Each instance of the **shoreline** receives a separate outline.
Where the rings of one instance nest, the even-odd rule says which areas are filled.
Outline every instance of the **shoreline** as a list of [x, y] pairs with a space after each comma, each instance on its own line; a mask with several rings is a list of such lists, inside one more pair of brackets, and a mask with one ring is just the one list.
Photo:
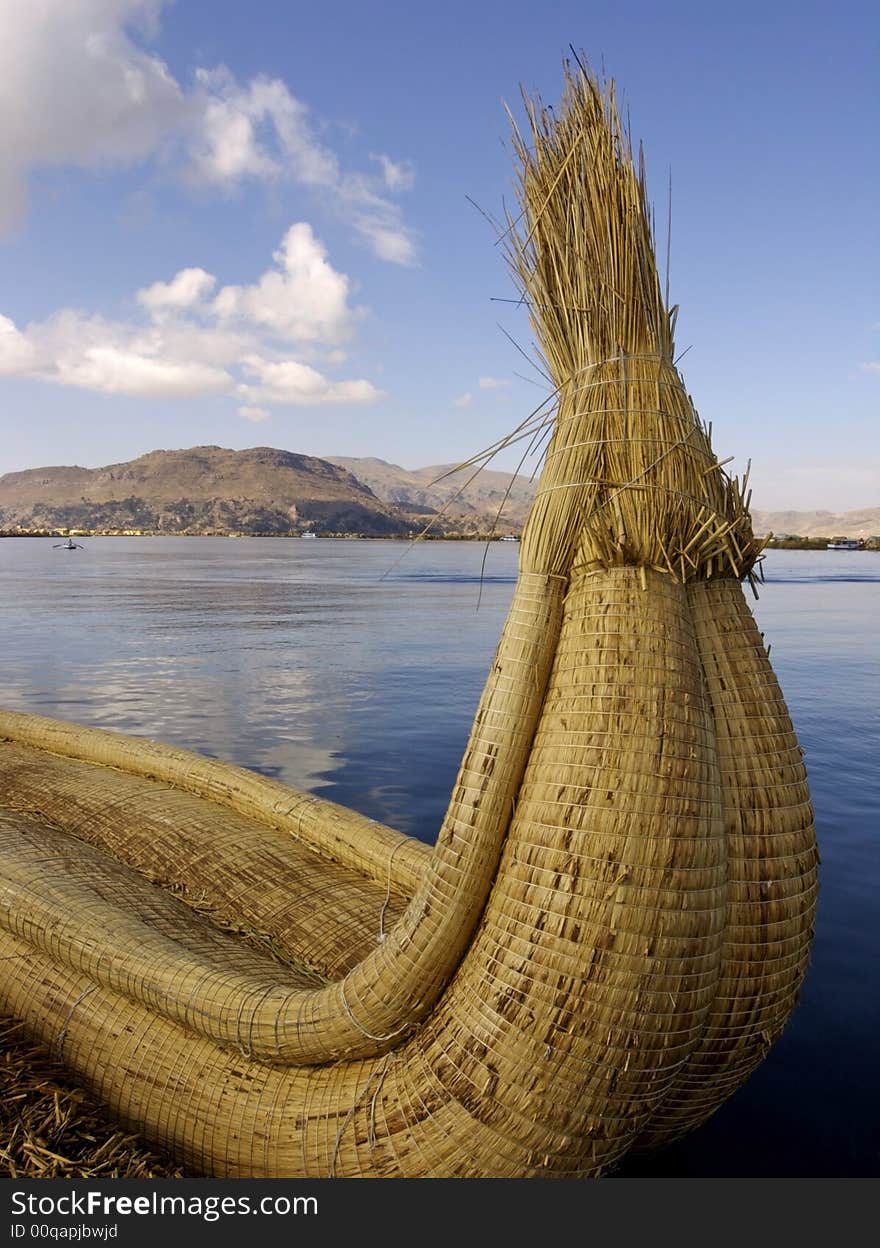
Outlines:
[[[479, 533], [449, 533], [439, 534], [414, 532], [395, 534], [373, 534], [357, 532], [332, 532], [322, 533], [309, 531], [278, 533], [265, 532], [249, 533], [234, 531], [195, 532], [191, 531], [140, 531], [60, 529], [22, 530], [2, 529], [0, 538], [35, 538], [52, 539], [108, 537], [113, 538], [180, 538], [184, 537], [240, 539], [251, 538], [293, 539], [314, 538], [341, 540], [386, 541], [497, 542], [504, 541], [519, 542], [519, 534]], [[764, 550], [793, 550], [822, 551], [827, 549], [829, 543], [838, 539], [835, 534], [819, 537], [768, 539]], [[880, 550], [880, 536], [859, 539], [862, 544], [842, 553]]]
[[348, 532], [329, 532], [247, 533], [231, 531], [214, 531], [206, 533], [187, 531], [174, 531], [126, 532], [103, 530], [64, 529], [30, 531], [0, 530], [0, 538], [37, 538], [50, 539], [111, 537], [116, 538], [180, 538], [185, 537], [242, 539], [249, 538], [296, 539], [311, 538], [376, 541], [463, 541], [474, 542], [497, 541], [519, 541], [519, 537], [493, 533], [455, 533], [439, 534], [423, 533], [375, 534]]

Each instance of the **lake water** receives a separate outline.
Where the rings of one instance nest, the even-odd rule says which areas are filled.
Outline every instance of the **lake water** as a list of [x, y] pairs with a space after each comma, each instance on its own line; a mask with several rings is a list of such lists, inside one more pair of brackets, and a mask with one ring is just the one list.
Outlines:
[[[297, 787], [314, 791], [430, 842], [439, 826], [516, 577], [517, 545], [472, 543], [200, 538], [92, 538], [76, 551], [55, 550], [50, 539], [0, 539], [1, 705], [151, 737], [255, 769]], [[880, 860], [880, 552], [770, 552], [756, 611], [806, 756], [822, 856], [816, 939], [800, 1003], [777, 1046], [747, 1084], [698, 1132], [626, 1173], [657, 1176], [875, 1176], [880, 1174], [880, 1079], [876, 1055], [880, 1025]]]

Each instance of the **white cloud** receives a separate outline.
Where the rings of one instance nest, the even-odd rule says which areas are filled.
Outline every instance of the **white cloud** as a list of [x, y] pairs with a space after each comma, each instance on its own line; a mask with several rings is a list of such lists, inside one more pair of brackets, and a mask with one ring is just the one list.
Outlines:
[[233, 376], [220, 366], [219, 351], [203, 350], [203, 359], [182, 349], [171, 334], [143, 332], [140, 326], [94, 318], [75, 310], [63, 310], [20, 331], [9, 318], [0, 317], [0, 373], [106, 393], [161, 398], [177, 398], [230, 391], [235, 384]]
[[202, 181], [229, 186], [246, 177], [280, 179], [286, 176], [322, 196], [327, 206], [350, 222], [381, 259], [405, 265], [415, 262], [416, 248], [411, 231], [403, 225], [399, 206], [378, 191], [381, 187], [394, 193], [411, 187], [414, 175], [408, 162], [394, 163], [384, 156], [378, 158], [383, 170], [380, 184], [361, 174], [343, 172], [336, 155], [316, 138], [306, 105], [294, 96], [283, 81], [260, 76], [242, 87], [225, 67], [197, 72], [197, 89], [201, 103], [201, 124], [192, 138], [193, 174]]
[[58, 360], [54, 379], [65, 384], [105, 393], [158, 398], [183, 398], [222, 392], [231, 389], [234, 381], [226, 371], [190, 361], [176, 361], [145, 356], [107, 346], [89, 348], [79, 357]]
[[222, 320], [244, 320], [263, 327], [284, 340], [338, 342], [350, 336], [355, 315], [348, 302], [350, 284], [347, 277], [333, 269], [327, 261], [325, 247], [315, 238], [309, 224], [297, 223], [290, 227], [274, 256], [276, 267], [267, 271], [254, 286], [224, 286], [213, 301], [213, 310]]
[[195, 175], [208, 182], [235, 182], [245, 177], [274, 177], [281, 173], [281, 166], [258, 139], [256, 126], [274, 113], [270, 103], [257, 99], [261, 93], [258, 82], [246, 88], [240, 88], [229, 71], [222, 67], [213, 71], [198, 70], [196, 76], [201, 107], [198, 126], [195, 130], [191, 141]]
[[367, 240], [374, 251], [380, 258], [404, 265], [414, 264], [417, 258], [416, 243], [410, 231], [402, 226], [399, 207], [376, 192], [369, 179], [361, 175], [353, 174], [344, 176], [335, 188], [335, 195], [343, 215], [350, 219], [356, 230]]
[[385, 154], [374, 154], [370, 158], [381, 165], [385, 187], [392, 193], [412, 190], [415, 183], [415, 170], [411, 161], [395, 162]]
[[861, 371], [875, 372], [880, 372], [880, 362], [874, 361], [867, 361], [869, 362], [863, 362], [860, 366]]
[[93, 168], [105, 163], [132, 163], [157, 154], [170, 134], [186, 123], [188, 106], [183, 93], [163, 62], [137, 46], [128, 33], [133, 23], [157, 21], [162, 0], [41, 0], [35, 3], [0, 0], [0, 117], [4, 118], [4, 136], [0, 166], [0, 228], [15, 226], [26, 208], [28, 172], [39, 165], [64, 164]]
[[382, 175], [381, 183], [362, 174], [343, 172], [336, 155], [316, 138], [307, 106], [293, 95], [283, 81], [259, 76], [246, 85], [240, 85], [225, 67], [197, 72], [198, 121], [191, 138], [192, 170], [196, 179], [228, 187], [247, 177], [280, 180], [286, 177], [320, 195], [325, 206], [348, 221], [381, 259], [408, 266], [416, 260], [416, 245], [411, 231], [403, 224], [399, 206], [379, 189], [394, 193], [411, 188], [414, 174], [408, 162], [396, 163], [380, 156]]
[[366, 380], [331, 381], [309, 365], [294, 360], [272, 361], [252, 357], [245, 362], [245, 371], [259, 379], [259, 384], [239, 387], [239, 392], [259, 401], [295, 405], [306, 405], [335, 403], [358, 404], [371, 403], [382, 397], [382, 393]]
[[244, 406], [238, 410], [248, 419], [261, 420], [259, 404], [358, 404], [375, 401], [382, 394], [366, 379], [333, 380], [302, 359], [291, 358], [291, 350], [321, 352], [328, 366], [341, 364], [345, 358], [336, 343], [350, 334], [359, 311], [348, 303], [349, 280], [330, 266], [324, 249], [307, 225], [292, 225], [275, 255], [276, 265], [251, 286], [224, 286], [212, 301], [204, 299], [217, 282], [214, 276], [195, 266], [180, 270], [169, 282], [159, 281], [138, 292], [137, 299], [146, 314], [141, 320], [115, 321], [67, 308], [22, 329], [0, 314], [0, 375], [26, 377], [105, 393], [168, 399], [234, 393]]
[[398, 229], [384, 224], [379, 220], [360, 216], [357, 223], [360, 231], [369, 242], [374, 252], [380, 259], [403, 265], [412, 265], [416, 258], [416, 251], [412, 240]]
[[19, 330], [11, 319], [0, 315], [0, 376], [27, 376], [35, 363], [35, 352], [33, 346]]
[[462, 408], [471, 404], [473, 397], [472, 393], [468, 392], [467, 391], [453, 400], [454, 407]]
[[23, 218], [30, 171], [55, 164], [94, 169], [107, 164], [126, 166], [158, 158], [190, 180], [229, 191], [246, 179], [289, 181], [321, 196], [325, 208], [344, 218], [380, 258], [404, 265], [415, 262], [415, 241], [389, 194], [408, 189], [412, 181], [411, 165], [379, 156], [382, 173], [374, 178], [342, 170], [336, 154], [317, 139], [307, 108], [281, 80], [259, 76], [241, 85], [226, 67], [198, 70], [191, 90], [180, 86], [163, 61], [140, 45], [156, 33], [164, 0], [0, 0], [0, 116], [5, 134], [0, 155], [0, 230], [9, 230]]
[[269, 419], [271, 414], [267, 409], [254, 406], [242, 406], [237, 409], [238, 414], [247, 420], [256, 423], [262, 422]]
[[479, 389], [489, 390], [503, 388], [509, 386], [509, 381], [503, 379], [499, 379], [491, 376], [484, 376], [479, 378]]
[[290, 179], [320, 196], [326, 207], [349, 222], [379, 258], [403, 265], [415, 263], [416, 247], [412, 232], [404, 225], [399, 206], [379, 190], [394, 192], [410, 188], [413, 176], [409, 163], [396, 164], [383, 157], [381, 183], [362, 174], [343, 172], [336, 155], [316, 138], [307, 106], [294, 96], [283, 81], [259, 76], [246, 85], [240, 85], [225, 67], [197, 72], [197, 121], [190, 138], [193, 177], [228, 188], [247, 177], [277, 180]]
[[299, 182], [310, 187], [334, 187], [341, 181], [342, 174], [335, 154], [320, 144], [312, 132], [307, 107], [293, 95], [282, 81], [261, 76], [242, 86], [226, 67], [199, 69], [196, 75], [197, 91], [201, 104], [201, 125], [191, 140], [196, 175], [207, 182], [234, 182], [245, 176], [278, 177], [286, 170]]
[[152, 311], [159, 312], [165, 309], [179, 309], [190, 308], [202, 300], [210, 291], [216, 283], [216, 278], [201, 268], [187, 268], [178, 272], [170, 283], [158, 282], [137, 292], [138, 301]]

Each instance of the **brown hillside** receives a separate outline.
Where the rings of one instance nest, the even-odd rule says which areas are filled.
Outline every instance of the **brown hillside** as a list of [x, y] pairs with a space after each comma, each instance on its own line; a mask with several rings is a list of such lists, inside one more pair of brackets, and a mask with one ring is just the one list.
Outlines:
[[[295, 533], [308, 529], [321, 533], [350, 532], [377, 535], [403, 534], [417, 530], [433, 518], [433, 532], [486, 533], [494, 524], [497, 534], [519, 533], [535, 490], [529, 478], [486, 469], [468, 483], [473, 469], [462, 470], [441, 481], [436, 480], [455, 466], [443, 465], [410, 470], [377, 458], [333, 457], [322, 459], [265, 446], [237, 452], [211, 445], [180, 450], [156, 450], [129, 462], [92, 469], [75, 466], [42, 467], [0, 476], [0, 529], [137, 529], [161, 532]], [[754, 532], [817, 537], [845, 536], [865, 538], [880, 534], [880, 506], [841, 513], [826, 511], [753, 511]]]
[[862, 538], [880, 535], [880, 507], [837, 513], [825, 510], [805, 511], [753, 511], [753, 527], [756, 534], [763, 535], [771, 532], [777, 535], [784, 534], [815, 538], [839, 536]]
[[371, 489], [376, 496], [386, 502], [427, 517], [434, 513], [441, 513], [451, 520], [460, 520], [482, 530], [489, 529], [497, 521], [496, 528], [499, 533], [518, 532], [522, 526], [536, 487], [528, 478], [498, 471], [483, 470], [468, 484], [474, 469], [461, 470], [440, 481], [436, 480], [453, 469], [456, 465], [442, 465], [409, 470], [376, 458], [328, 457], [329, 461], [348, 470]]
[[0, 476], [0, 526], [7, 528], [68, 527], [90, 529], [129, 528], [168, 532], [236, 531], [250, 533], [279, 533], [303, 531], [390, 534], [406, 532], [411, 525], [398, 511], [379, 500], [368, 487], [340, 467], [320, 459], [266, 447], [235, 451], [211, 445], [181, 450], [156, 450], [130, 462], [93, 469], [74, 467], [45, 467]]

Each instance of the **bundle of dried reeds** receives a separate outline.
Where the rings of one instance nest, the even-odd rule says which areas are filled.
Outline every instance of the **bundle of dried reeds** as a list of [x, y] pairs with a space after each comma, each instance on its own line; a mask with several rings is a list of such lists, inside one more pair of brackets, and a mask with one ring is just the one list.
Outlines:
[[[192, 1172], [237, 1175], [602, 1175], [633, 1147], [653, 1147], [701, 1122], [747, 1075], [786, 1022], [805, 970], [814, 904], [816, 850], [805, 774], [786, 710], [741, 590], [759, 555], [742, 487], [722, 470], [673, 362], [672, 321], [659, 290], [643, 171], [636, 168], [613, 99], [581, 66], [567, 73], [563, 105], [553, 113], [527, 101], [528, 134], [515, 136], [522, 212], [504, 236], [557, 400], [537, 496], [520, 541], [520, 575], [443, 825], [432, 852], [370, 822], [235, 769], [161, 746], [11, 713], [0, 714], [3, 872], [3, 1007], [51, 1045], [124, 1121], [172, 1150]], [[269, 944], [254, 950], [172, 895], [171, 885]]]
[[597, 82], [582, 71], [567, 74], [561, 108], [550, 111], [527, 99], [528, 137], [513, 129], [520, 166], [520, 219], [510, 220], [505, 236], [510, 264], [525, 301], [547, 373], [558, 396], [558, 412], [529, 534], [536, 546], [557, 545], [554, 565], [565, 571], [574, 551], [588, 569], [623, 565], [653, 567], [683, 582], [712, 574], [749, 577], [759, 551], [739, 486], [722, 471], [673, 362], [673, 312], [664, 307], [655, 259], [643, 163], [637, 169], [616, 107], [613, 84], [604, 95]]

